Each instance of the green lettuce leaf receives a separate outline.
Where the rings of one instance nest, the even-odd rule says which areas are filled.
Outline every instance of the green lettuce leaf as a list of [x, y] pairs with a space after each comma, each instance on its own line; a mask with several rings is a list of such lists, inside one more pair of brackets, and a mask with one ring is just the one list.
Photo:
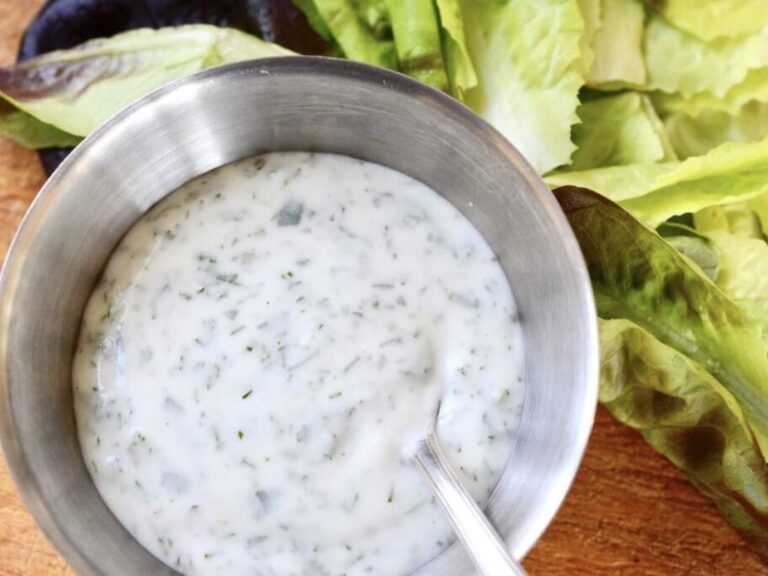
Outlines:
[[750, 199], [746, 203], [750, 210], [751, 210], [757, 215], [760, 222], [763, 236], [768, 237], [768, 194], [764, 194]]
[[[347, 3], [351, 5], [356, 12], [358, 16], [374, 34], [376, 38], [383, 39], [391, 39], [391, 30], [388, 13], [387, 0], [353, 0]], [[326, 0], [313, 0], [316, 2], [323, 2]]]
[[715, 282], [731, 299], [742, 307], [751, 318], [762, 325], [764, 335], [768, 335], [768, 245], [763, 238], [746, 238], [720, 231], [708, 234], [720, 254], [720, 266]]
[[762, 325], [764, 337], [768, 337], [768, 248], [758, 215], [746, 202], [721, 206], [712, 206], [693, 215], [693, 221], [697, 231], [706, 235], [718, 253], [720, 266], [714, 279], [717, 285], [734, 301], [738, 304], [756, 321]]
[[726, 143], [703, 156], [690, 158], [682, 162], [673, 162], [600, 168], [583, 171], [549, 174], [545, 179], [551, 187], [571, 185], [592, 189], [621, 204], [638, 218], [655, 227], [672, 216], [698, 211], [709, 206], [743, 201], [768, 193], [768, 139], [753, 143]]
[[594, 38], [601, 26], [601, 0], [576, 0], [584, 23], [584, 29], [579, 43], [581, 55], [581, 60], [580, 73], [586, 78], [594, 62], [595, 56], [595, 52], [593, 48]]
[[642, 224], [616, 204], [588, 190], [568, 187], [555, 191], [579, 242], [590, 273], [599, 316], [605, 320], [622, 319], [630, 321], [703, 368], [727, 390], [739, 404], [763, 454], [768, 454], [768, 348], [762, 338], [762, 328], [694, 266], [656, 233]]
[[458, 99], [462, 99], [467, 90], [476, 86], [478, 81], [476, 73], [468, 52], [464, 23], [461, 16], [459, 0], [436, 0], [441, 25], [443, 50], [448, 78], [452, 94]]
[[86, 136], [123, 107], [170, 81], [203, 69], [231, 62], [255, 58], [288, 55], [290, 51], [235, 30], [203, 25], [192, 25], [156, 30], [134, 30], [110, 38], [91, 41], [72, 49], [50, 53], [9, 68], [0, 69], [0, 96], [22, 111], [64, 132], [77, 136]]
[[730, 204], [708, 207], [692, 215], [693, 223], [697, 232], [707, 235], [716, 232], [724, 232], [742, 238], [764, 238], [758, 214], [750, 207], [748, 202]]
[[676, 93], [687, 99], [698, 93], [708, 93], [719, 98], [724, 97], [731, 88], [744, 81], [750, 71], [768, 66], [768, 26], [745, 38], [723, 39], [708, 43], [700, 40], [676, 28], [659, 16], [651, 16], [647, 25], [645, 39], [645, 52], [650, 88], [669, 93]]
[[464, 101], [508, 138], [540, 173], [545, 173], [559, 166], [568, 164], [575, 147], [571, 140], [571, 126], [577, 123], [578, 91], [583, 83], [580, 44], [584, 28], [584, 23], [576, 0], [519, 0], [504, 2], [492, 0], [460, 0], [468, 47], [478, 78], [478, 86], [465, 92]]
[[0, 104], [0, 133], [27, 148], [40, 149], [60, 147], [64, 148], [76, 146], [82, 139], [62, 131], [48, 124], [43, 123], [27, 113], [15, 109], [9, 105]]
[[628, 86], [643, 86], [646, 82], [646, 70], [643, 46], [645, 11], [639, 0], [600, 0], [600, 25], [594, 32], [590, 43], [594, 58], [585, 79], [589, 86], [605, 89], [613, 89]]
[[672, 221], [663, 222], [656, 230], [665, 241], [699, 268], [708, 279], [715, 281], [719, 271], [719, 254], [710, 239], [691, 227]]
[[649, 5], [657, 10], [671, 23], [682, 30], [705, 41], [710, 41], [724, 37], [737, 37], [751, 34], [768, 25], [768, 11], [764, 0], [645, 0]]
[[693, 156], [700, 156], [728, 141], [743, 142], [752, 142], [762, 140], [768, 137], [768, 103], [754, 101], [747, 104], [736, 114], [713, 110], [706, 110], [696, 117], [692, 117], [684, 113], [676, 113], [665, 118], [664, 125], [671, 144], [678, 156], [683, 159]]
[[577, 147], [568, 170], [583, 170], [606, 166], [634, 164], [648, 164], [660, 161], [676, 159], [669, 144], [661, 122], [647, 97], [633, 92], [629, 92], [585, 101], [577, 110], [581, 123], [573, 127], [573, 140]]
[[[626, 200], [642, 196], [658, 188], [658, 182], [664, 177], [675, 172], [680, 166], [679, 162], [649, 164], [633, 164], [622, 166], [614, 166], [578, 171], [560, 171], [551, 173], [545, 176], [544, 180], [552, 188], [570, 185], [580, 187], [592, 189], [613, 200], [620, 203]], [[657, 225], [667, 218], [660, 218]]]
[[324, 41], [334, 46], [339, 52], [340, 50], [330, 29], [327, 25], [315, 3], [314, 0], [292, 0], [293, 4], [297, 6], [305, 15], [310, 25]]
[[311, 0], [303, 0], [297, 4], [305, 13], [314, 27], [321, 35], [328, 34], [333, 37], [335, 44], [344, 56], [351, 59], [386, 68], [398, 69], [397, 55], [389, 26], [386, 10], [385, 0]]
[[[303, 10], [310, 22], [320, 35], [331, 41], [345, 57], [377, 66], [396, 69], [438, 89], [447, 91], [450, 85], [443, 53], [444, 43], [435, 0], [299, 0], [295, 3]], [[463, 85], [472, 83], [471, 68], [467, 68], [467, 57], [462, 58], [463, 44], [463, 32], [461, 20], [456, 18], [458, 0], [444, 0], [445, 7], [446, 53], [454, 80], [450, 83], [460, 92]]]
[[728, 389], [698, 362], [674, 347], [663, 343], [648, 331], [626, 319], [600, 320], [601, 362], [600, 400], [619, 421], [638, 430], [649, 444], [687, 474], [694, 485], [715, 503], [725, 517], [764, 558], [768, 558], [768, 479], [764, 458], [754, 440], [753, 433], [742, 408]]
[[686, 98], [679, 94], [653, 93], [652, 97], [654, 104], [659, 111], [665, 115], [677, 113], [682, 113], [692, 117], [697, 117], [709, 111], [720, 111], [732, 115], [738, 115], [745, 106], [754, 101], [759, 102], [768, 102], [768, 68], [761, 68], [749, 71], [743, 81], [730, 88], [724, 96], [719, 97], [707, 92], [698, 93]]
[[433, 0], [387, 0], [386, 4], [389, 16], [400, 68], [403, 72], [416, 79], [445, 92], [448, 88], [448, 81], [443, 60], [439, 21]]

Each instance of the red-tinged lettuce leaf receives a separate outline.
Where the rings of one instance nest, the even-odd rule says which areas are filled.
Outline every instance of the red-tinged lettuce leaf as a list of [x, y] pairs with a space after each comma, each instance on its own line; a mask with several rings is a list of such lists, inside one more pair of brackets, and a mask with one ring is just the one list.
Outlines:
[[616, 204], [589, 190], [567, 186], [554, 191], [580, 243], [592, 280], [600, 321], [602, 362], [600, 400], [622, 422], [639, 430], [651, 445], [687, 474], [695, 485], [716, 504], [728, 521], [768, 560], [768, 471], [766, 464], [768, 409], [768, 351], [759, 325], [687, 259], [653, 231]]
[[142, 0], [49, 0], [29, 25], [24, 35], [19, 52], [19, 60], [26, 60], [52, 51], [71, 48], [92, 39], [109, 37], [129, 30], [143, 28], [159, 28], [192, 24], [204, 24], [237, 29], [303, 54], [324, 54], [328, 52], [328, 45], [313, 32], [302, 11], [290, 0]]
[[214, 66], [254, 58], [289, 55], [293, 52], [236, 30], [204, 25], [189, 25], [158, 30], [142, 29], [119, 34], [110, 38], [90, 41], [75, 48], [50, 53], [8, 68], [0, 69], [0, 97], [19, 110], [41, 122], [76, 137], [85, 137], [121, 109], [155, 89], [175, 79]]
[[696, 267], [652, 230], [638, 221], [618, 205], [589, 190], [566, 187], [555, 191], [581, 246], [592, 280], [599, 316], [604, 319], [627, 319], [708, 371], [739, 403], [764, 455], [768, 453], [768, 349], [762, 338], [761, 326], [751, 318]]
[[[52, 51], [71, 48], [92, 39], [107, 37], [130, 30], [142, 28], [158, 28], [191, 24], [208, 24], [240, 30], [303, 54], [329, 54], [333, 51], [322, 38], [315, 33], [301, 10], [290, 0], [220, 0], [213, 2], [206, 0], [109, 0], [49, 0], [30, 24], [23, 37], [18, 56], [20, 62]], [[39, 130], [35, 126], [18, 124], [14, 126], [23, 132], [22, 137], [8, 132], [9, 136], [31, 147], [41, 148], [40, 157], [46, 171], [49, 175], [67, 155], [70, 148], [47, 148], [55, 139], [27, 138], [28, 133]]]
[[638, 430], [649, 444], [687, 474], [694, 485], [716, 505], [724, 516], [764, 558], [768, 560], [768, 478], [765, 463], [740, 406], [724, 386], [700, 365], [675, 349], [662, 343], [648, 332], [628, 320], [600, 320], [601, 362], [600, 400], [620, 422]]

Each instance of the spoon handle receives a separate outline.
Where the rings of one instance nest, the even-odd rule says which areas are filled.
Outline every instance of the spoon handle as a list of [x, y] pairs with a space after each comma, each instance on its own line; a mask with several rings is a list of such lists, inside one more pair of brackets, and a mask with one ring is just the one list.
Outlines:
[[457, 535], [464, 545], [465, 549], [482, 576], [526, 576], [526, 572], [522, 566], [512, 558], [506, 546], [485, 515], [480, 509], [450, 468], [434, 433], [429, 433], [425, 439], [420, 443], [413, 456], [415, 462], [424, 475], [448, 516]]

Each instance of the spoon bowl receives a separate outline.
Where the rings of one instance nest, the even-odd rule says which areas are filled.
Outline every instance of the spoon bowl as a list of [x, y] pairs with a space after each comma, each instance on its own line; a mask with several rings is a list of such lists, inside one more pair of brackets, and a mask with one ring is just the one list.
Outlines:
[[438, 403], [425, 437], [418, 441], [412, 457], [414, 462], [424, 476], [427, 483], [446, 513], [458, 537], [481, 576], [526, 576], [526, 571], [511, 555], [506, 545], [488, 519], [467, 491], [451, 468], [440, 446], [437, 431], [437, 423], [440, 407]]

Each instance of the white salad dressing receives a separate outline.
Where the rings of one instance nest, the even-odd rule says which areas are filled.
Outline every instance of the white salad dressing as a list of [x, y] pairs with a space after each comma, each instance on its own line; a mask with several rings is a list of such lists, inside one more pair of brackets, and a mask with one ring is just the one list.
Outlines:
[[408, 176], [378, 165], [329, 154], [277, 153], [240, 161], [193, 180], [161, 201], [127, 234], [114, 253], [86, 308], [74, 366], [75, 409], [83, 455], [99, 492], [120, 521], [154, 555], [186, 575], [407, 575], [440, 553], [453, 539], [449, 524], [403, 449], [425, 429], [437, 399], [443, 397], [438, 430], [445, 451], [474, 498], [486, 500], [505, 466], [522, 404], [522, 337], [509, 285], [490, 248], [466, 219], [438, 194]]

